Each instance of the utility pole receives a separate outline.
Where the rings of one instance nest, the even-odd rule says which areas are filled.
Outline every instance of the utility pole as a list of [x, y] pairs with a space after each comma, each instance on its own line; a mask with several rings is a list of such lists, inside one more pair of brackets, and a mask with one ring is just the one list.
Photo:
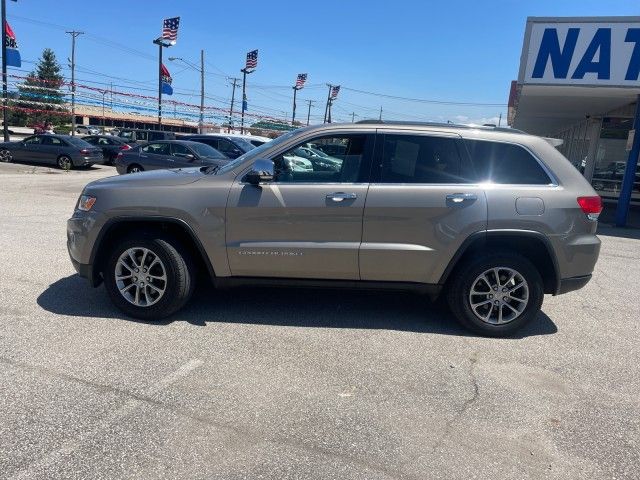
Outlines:
[[228, 125], [229, 123], [228, 129], [228, 133], [232, 133], [232, 119], [234, 106], [235, 94], [236, 87], [239, 80], [239, 78], [232, 77], [233, 82], [232, 93], [232, 94], [229, 118]]
[[[76, 38], [80, 35], [85, 33], [81, 31], [74, 31], [67, 31], [66, 33], [71, 35], [72, 42], [71, 63], [71, 86], [72, 94], [71, 92], [72, 112], [72, 126], [71, 135], [75, 136], [76, 130], [75, 100], [76, 85], [75, 87], [75, 48]], [[3, 46], [3, 54], [6, 50]], [[3, 21], [3, 30], [4, 28], [4, 19]], [[3, 62], [4, 65], [4, 59]]]
[[499, 118], [498, 127], [502, 126], [501, 125], [501, 123], [502, 113], [499, 114]]
[[351, 117], [352, 115], [352, 122], [353, 124], [355, 120], [355, 116], [358, 116], [354, 113], [356, 112], [352, 112]]
[[1, 0], [2, 43], [1, 53], [2, 55], [2, 96], [3, 118], [3, 133], [5, 142], [9, 142], [9, 135], [7, 121], [7, 72], [6, 49], [7, 36], [6, 33], [6, 0]]
[[327, 83], [328, 89], [328, 94], [325, 109], [324, 118], [323, 123], [327, 123], [327, 116], [329, 111], [329, 107], [331, 99], [331, 93], [333, 86], [334, 85], [328, 84]]
[[380, 107], [379, 120], [382, 121], [382, 106]]
[[315, 102], [311, 100], [307, 100], [308, 104], [308, 112], [306, 125], [308, 126], [310, 122], [310, 115], [312, 104]]
[[200, 134], [204, 133], [204, 101], [205, 97], [204, 74], [204, 50], [201, 50], [200, 61], [200, 65], [199, 69], [193, 62], [188, 61], [181, 57], [169, 57], [168, 60], [171, 61], [179, 60], [185, 64], [189, 67], [199, 72], [200, 74], [200, 105], [199, 128], [199, 132]]

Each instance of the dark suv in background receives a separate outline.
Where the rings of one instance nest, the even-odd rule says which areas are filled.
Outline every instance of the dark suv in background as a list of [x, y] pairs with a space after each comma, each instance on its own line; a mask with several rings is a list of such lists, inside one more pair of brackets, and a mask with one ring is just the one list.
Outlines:
[[[538, 316], [545, 294], [559, 295], [582, 287], [590, 280], [601, 246], [595, 232], [602, 203], [590, 185], [562, 154], [542, 138], [500, 128], [408, 123], [367, 122], [306, 127], [286, 134], [221, 167], [174, 169], [100, 180], [87, 184], [68, 223], [68, 248], [75, 269], [95, 286], [103, 281], [113, 302], [129, 315], [153, 321], [176, 312], [189, 300], [199, 271], [208, 273], [216, 286], [263, 284], [345, 288], [406, 289], [426, 294], [434, 299], [444, 294], [456, 318], [468, 328], [485, 335], [499, 336], [511, 334]], [[321, 150], [324, 155], [299, 152]]]
[[231, 159], [235, 159], [256, 148], [247, 138], [243, 136], [219, 134], [201, 134], [197, 135], [190, 135], [180, 136], [180, 139], [194, 141], [204, 143], [219, 151], [227, 157]]
[[175, 140], [177, 135], [173, 132], [156, 130], [136, 129], [123, 129], [118, 132], [118, 137], [122, 138], [128, 143], [134, 144], [138, 143], [142, 143], [159, 140]]

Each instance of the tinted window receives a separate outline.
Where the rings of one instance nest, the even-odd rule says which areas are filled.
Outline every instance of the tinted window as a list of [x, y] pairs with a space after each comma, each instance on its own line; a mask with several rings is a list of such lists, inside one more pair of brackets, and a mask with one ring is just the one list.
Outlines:
[[142, 151], [146, 153], [152, 154], [165, 155], [170, 155], [170, 144], [164, 143], [152, 143], [142, 147]]
[[187, 147], [181, 144], [172, 144], [171, 147], [171, 151], [173, 156], [183, 157], [192, 153]]
[[84, 137], [83, 140], [90, 144], [94, 145], [98, 144], [100, 139], [97, 137]]
[[205, 143], [193, 142], [190, 146], [197, 154], [198, 156], [202, 157], [223, 159], [226, 158], [223, 154]]
[[367, 135], [346, 135], [345, 136], [327, 137], [314, 140], [315, 145], [337, 144], [341, 145], [341, 154], [330, 156], [312, 155], [304, 144], [295, 147], [273, 159], [275, 170], [275, 181], [279, 182], [348, 183], [358, 182], [361, 177], [361, 168], [364, 164], [365, 148]]
[[77, 137], [69, 136], [66, 137], [66, 140], [71, 144], [79, 147], [86, 148], [91, 147], [91, 145], [82, 139]]
[[513, 184], [546, 185], [552, 182], [538, 162], [527, 150], [518, 145], [485, 141], [471, 140], [465, 140], [473, 161], [476, 181], [481, 182], [490, 182], [500, 184]]
[[425, 183], [429, 184], [452, 183], [467, 183], [461, 174], [461, 158], [454, 138], [430, 136], [403, 135], [385, 134], [384, 141], [381, 179], [381, 183]]
[[34, 145], [35, 144], [40, 144], [41, 142], [41, 137], [36, 136], [32, 136], [25, 139], [24, 142], [26, 144]]
[[42, 138], [42, 145], [47, 145], [60, 146], [65, 145], [63, 141], [56, 137], [48, 136]]

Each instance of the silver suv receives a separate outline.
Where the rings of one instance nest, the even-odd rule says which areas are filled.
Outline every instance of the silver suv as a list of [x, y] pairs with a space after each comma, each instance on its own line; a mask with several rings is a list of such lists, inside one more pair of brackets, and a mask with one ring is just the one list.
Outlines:
[[365, 122], [356, 124], [333, 124], [299, 129], [251, 151], [227, 165], [156, 171], [103, 179], [87, 185], [68, 224], [68, 249], [75, 269], [95, 287], [103, 281], [113, 302], [129, 316], [150, 320], [161, 319], [179, 310], [190, 299], [198, 271], [208, 273], [216, 287], [263, 283], [298, 286], [342, 286], [373, 289], [406, 289], [424, 293], [434, 299], [443, 294], [460, 323], [481, 334], [496, 336], [509, 335], [538, 315], [545, 294], [559, 295], [582, 287], [590, 280], [601, 244], [595, 233], [602, 202], [585, 179], [556, 149], [543, 139], [512, 130], [490, 127], [380, 122]]

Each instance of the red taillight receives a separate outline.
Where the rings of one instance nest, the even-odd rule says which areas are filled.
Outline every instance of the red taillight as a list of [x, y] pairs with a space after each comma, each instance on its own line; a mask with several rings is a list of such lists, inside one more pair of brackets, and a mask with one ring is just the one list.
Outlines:
[[120, 148], [120, 150], [127, 150], [131, 149], [131, 146], [127, 144], [123, 144]]
[[578, 197], [577, 202], [583, 211], [587, 216], [591, 220], [597, 220], [599, 215], [601, 212], [603, 207], [602, 205], [602, 201], [600, 196], [588, 196], [586, 197]]

